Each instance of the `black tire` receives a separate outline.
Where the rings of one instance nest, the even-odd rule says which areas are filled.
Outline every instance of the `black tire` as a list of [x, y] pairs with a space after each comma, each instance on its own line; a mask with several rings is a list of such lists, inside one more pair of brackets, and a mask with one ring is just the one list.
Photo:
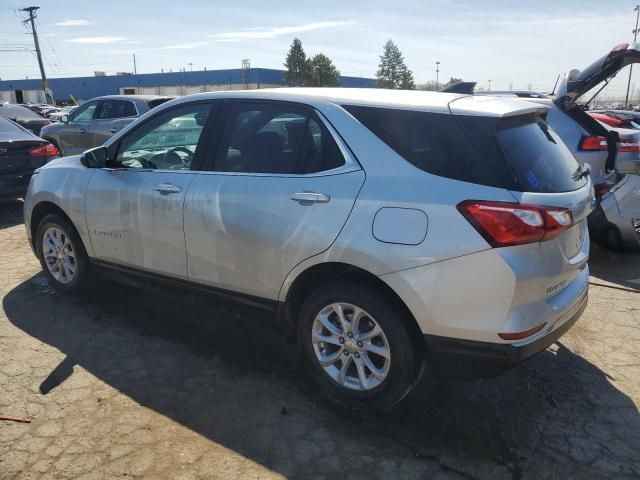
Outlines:
[[[317, 379], [321, 385], [323, 393], [328, 393], [330, 398], [348, 404], [353, 407], [380, 410], [387, 409], [397, 403], [408, 393], [419, 378], [424, 359], [415, 342], [407, 322], [414, 320], [406, 318], [404, 312], [373, 289], [353, 283], [343, 281], [322, 286], [312, 292], [301, 307], [298, 326], [302, 352], [312, 365]], [[372, 317], [385, 334], [390, 351], [389, 370], [383, 381], [374, 388], [363, 390], [356, 390], [345, 387], [332, 378], [321, 365], [316, 355], [312, 341], [312, 329], [316, 316], [326, 307], [334, 303], [348, 303], [360, 308]]]
[[[83, 244], [74, 226], [64, 218], [57, 214], [47, 214], [40, 222], [37, 228], [35, 239], [35, 244], [38, 258], [44, 273], [51, 285], [62, 292], [76, 294], [84, 292], [88, 288], [89, 267], [89, 263], [87, 254]], [[43, 238], [47, 230], [53, 226], [63, 232], [75, 255], [74, 263], [75, 265], [75, 274], [72, 280], [67, 283], [58, 280], [51, 272], [45, 260], [43, 249]]]

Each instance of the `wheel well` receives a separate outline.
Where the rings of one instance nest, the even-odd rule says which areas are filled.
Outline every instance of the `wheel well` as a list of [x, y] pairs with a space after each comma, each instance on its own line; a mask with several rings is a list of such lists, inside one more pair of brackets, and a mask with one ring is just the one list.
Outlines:
[[32, 210], [30, 222], [31, 240], [34, 250], [36, 250], [35, 240], [38, 226], [44, 217], [49, 214], [58, 214], [71, 224], [77, 230], [77, 229], [72, 221], [62, 209], [56, 205], [50, 202], [45, 201], [37, 204]]
[[393, 289], [378, 277], [363, 269], [347, 264], [334, 262], [312, 266], [299, 275], [289, 289], [285, 300], [284, 307], [278, 321], [280, 327], [289, 341], [294, 341], [297, 336], [297, 323], [299, 311], [309, 294], [315, 289], [334, 280], [350, 281], [361, 285], [365, 285], [375, 291], [400, 311], [400, 317], [405, 319], [407, 328], [415, 340], [422, 344], [422, 334], [416, 321], [409, 309]]

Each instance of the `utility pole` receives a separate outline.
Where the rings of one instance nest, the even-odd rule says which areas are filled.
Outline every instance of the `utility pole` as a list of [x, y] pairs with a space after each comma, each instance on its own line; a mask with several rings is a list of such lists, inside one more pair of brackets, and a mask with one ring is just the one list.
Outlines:
[[133, 63], [134, 75], [137, 74], [136, 60], [136, 56], [137, 55], [133, 54]]
[[29, 6], [20, 10], [29, 13], [29, 18], [22, 23], [30, 22], [33, 37], [38, 61], [41, 74], [42, 82], [42, 86], [45, 94], [45, 98], [47, 103], [52, 103], [52, 100], [48, 92], [48, 84], [45, 72], [41, 53], [36, 29], [34, 21], [36, 17], [36, 11], [41, 7], [35, 6]]
[[190, 68], [190, 71], [193, 71], [193, 64], [194, 63], [190, 62], [188, 64]]
[[440, 61], [437, 61], [435, 62], [436, 66], [436, 90], [440, 89], [439, 88], [439, 69]]
[[[634, 44], [636, 43], [638, 31], [638, 25], [640, 18], [640, 5], [636, 5], [634, 9], [636, 13], [636, 20], [635, 29], [633, 30], [634, 38]], [[626, 93], [625, 102], [625, 106], [628, 106], [628, 102], [631, 79], [633, 63], [630, 66], [628, 82]]]
[[491, 88], [491, 81], [489, 78], [488, 83], [488, 89], [490, 92]]

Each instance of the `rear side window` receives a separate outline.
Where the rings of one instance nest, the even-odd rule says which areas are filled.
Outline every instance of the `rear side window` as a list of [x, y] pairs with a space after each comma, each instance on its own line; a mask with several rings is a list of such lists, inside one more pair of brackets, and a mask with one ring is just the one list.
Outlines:
[[137, 111], [133, 102], [122, 100], [104, 100], [101, 106], [96, 118], [101, 119], [113, 119], [118, 118], [133, 117], [137, 116]]
[[14, 120], [20, 121], [35, 120], [42, 120], [43, 117], [39, 115], [27, 108], [19, 105], [4, 104], [0, 104], [0, 116]]
[[320, 172], [337, 168], [345, 163], [344, 158], [331, 134], [311, 110], [294, 105], [270, 103], [238, 103], [233, 105], [229, 112], [220, 147], [215, 163], [215, 170], [227, 172], [286, 174], [303, 174]]
[[172, 97], [168, 97], [164, 98], [161, 98], [152, 100], [148, 102], [149, 109], [155, 108], [156, 107], [174, 98]]
[[478, 151], [466, 136], [452, 115], [395, 109], [355, 106], [343, 106], [346, 110], [406, 160], [415, 166], [431, 174], [472, 183], [498, 187], [502, 186], [495, 174], [488, 168]]

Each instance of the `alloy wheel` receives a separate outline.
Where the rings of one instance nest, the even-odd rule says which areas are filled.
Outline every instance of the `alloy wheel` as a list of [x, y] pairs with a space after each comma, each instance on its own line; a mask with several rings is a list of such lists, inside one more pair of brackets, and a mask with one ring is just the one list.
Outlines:
[[385, 379], [389, 373], [391, 358], [391, 351], [386, 335], [376, 320], [364, 310], [350, 303], [333, 303], [323, 308], [314, 319], [311, 339], [316, 358], [323, 369], [333, 380], [343, 387], [354, 390], [370, 390], [379, 386]]
[[48, 270], [55, 280], [63, 284], [67, 284], [73, 281], [76, 275], [76, 255], [72, 244], [67, 234], [61, 228], [53, 226], [46, 229], [43, 236], [42, 245], [42, 249], [44, 260]]

